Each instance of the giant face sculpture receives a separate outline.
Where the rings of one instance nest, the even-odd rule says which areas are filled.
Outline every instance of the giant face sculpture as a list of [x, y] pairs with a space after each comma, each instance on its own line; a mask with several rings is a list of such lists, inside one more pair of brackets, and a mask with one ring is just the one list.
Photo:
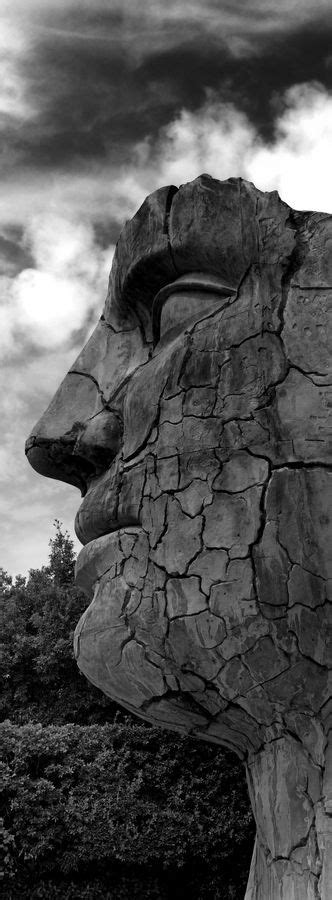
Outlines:
[[145, 719], [232, 747], [245, 761], [258, 834], [247, 896], [250, 900], [328, 898], [332, 883], [327, 863], [332, 790], [328, 785], [329, 682], [331, 619], [327, 591], [328, 564], [327, 377], [326, 323], [328, 292], [328, 216], [293, 212], [274, 194], [263, 194], [239, 178], [220, 182], [204, 176], [180, 188], [164, 188], [151, 195], [124, 229], [117, 244], [104, 315], [27, 443], [28, 459], [40, 473], [80, 486], [84, 498], [76, 518], [76, 532], [84, 545], [77, 562], [77, 581], [92, 599], [76, 630], [76, 656], [83, 673], [107, 694]]

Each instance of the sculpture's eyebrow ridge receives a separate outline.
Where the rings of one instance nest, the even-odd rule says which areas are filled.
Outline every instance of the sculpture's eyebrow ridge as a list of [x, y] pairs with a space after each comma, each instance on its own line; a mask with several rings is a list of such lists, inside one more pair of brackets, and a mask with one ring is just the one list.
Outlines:
[[119, 310], [134, 308], [140, 300], [151, 313], [155, 297], [163, 289], [184, 276], [188, 277], [192, 272], [199, 273], [208, 281], [216, 278], [220, 285], [231, 286], [232, 294], [250, 265], [259, 259], [259, 251], [257, 233], [257, 192], [250, 184], [239, 179], [230, 179], [220, 182], [207, 175], [202, 175], [194, 181], [177, 187], [170, 185], [161, 188], [149, 195], [133, 218], [125, 224], [116, 246], [110, 278], [110, 287], [105, 309], [105, 322], [110, 318], [113, 305]]

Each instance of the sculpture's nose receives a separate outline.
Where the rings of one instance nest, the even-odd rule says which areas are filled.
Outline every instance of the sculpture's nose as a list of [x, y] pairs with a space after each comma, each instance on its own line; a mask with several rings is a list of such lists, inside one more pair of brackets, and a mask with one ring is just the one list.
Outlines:
[[102, 318], [93, 334], [59, 388], [47, 409], [33, 430], [26, 443], [26, 454], [31, 465], [40, 474], [70, 483], [78, 487], [85, 493], [89, 479], [107, 469], [120, 448], [122, 440], [122, 420], [121, 407], [124, 387], [131, 365], [140, 362], [141, 342], [138, 328], [123, 334], [115, 333]]
[[31, 465], [40, 474], [72, 484], [85, 493], [90, 479], [108, 468], [122, 445], [122, 407], [126, 384], [132, 372], [148, 358], [148, 345], [143, 341], [141, 328], [134, 313], [130, 311], [120, 311], [116, 308], [108, 310], [108, 319], [102, 316], [93, 333], [26, 442], [26, 454]]
[[122, 419], [120, 410], [109, 407], [105, 401], [97, 383], [87, 375], [73, 371], [68, 373], [46, 411], [33, 430], [26, 443], [26, 453], [30, 463], [36, 471], [43, 475], [70, 483], [80, 488], [81, 492], [85, 493], [88, 480], [108, 467], [121, 446], [122, 428]]

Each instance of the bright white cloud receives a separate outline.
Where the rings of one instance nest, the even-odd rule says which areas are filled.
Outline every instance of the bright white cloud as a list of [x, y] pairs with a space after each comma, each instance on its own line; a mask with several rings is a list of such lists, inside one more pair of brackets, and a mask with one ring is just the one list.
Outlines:
[[40, 267], [44, 270], [52, 272], [56, 276], [62, 277], [64, 272], [69, 276], [79, 277], [89, 282], [94, 281], [104, 275], [104, 266], [103, 255], [96, 245], [93, 230], [89, 222], [66, 219], [55, 213], [44, 211], [43, 215], [31, 217], [25, 233], [25, 242]]
[[[320, 85], [308, 83], [293, 87], [282, 97], [283, 110], [275, 124], [275, 140], [269, 144], [264, 143], [249, 120], [232, 105], [220, 102], [216, 94], [209, 93], [203, 106], [195, 112], [184, 111], [161, 132], [156, 141], [148, 138], [134, 147], [131, 163], [115, 169], [107, 163], [90, 162], [89, 166], [66, 172], [54, 171], [53, 177], [22, 171], [1, 186], [0, 224], [22, 224], [28, 235], [35, 234], [33, 246], [39, 257], [41, 266], [46, 265], [43, 246], [46, 241], [47, 252], [53, 255], [47, 262], [53, 274], [57, 254], [71, 255], [84, 277], [83, 265], [100, 270], [101, 262], [97, 247], [91, 252], [91, 224], [112, 219], [118, 222], [120, 230], [126, 218], [132, 216], [147, 194], [163, 184], [179, 184], [194, 178], [203, 171], [221, 179], [238, 175], [251, 180], [262, 190], [277, 189], [286, 202], [298, 209], [310, 208], [330, 211], [332, 207], [332, 188], [330, 176], [330, 151], [332, 135], [332, 97]], [[59, 242], [49, 239], [52, 231], [60, 231]], [[87, 254], [79, 251], [87, 244]], [[36, 216], [31, 220], [31, 209], [35, 210]]]
[[297, 209], [314, 209], [332, 212], [331, 154], [332, 142], [332, 98], [319, 85], [296, 85], [285, 94], [285, 111], [277, 123], [276, 140], [272, 146], [256, 148], [247, 164], [248, 175], [258, 186], [266, 190], [277, 189], [284, 200]]
[[81, 326], [91, 302], [88, 285], [81, 285], [77, 278], [69, 279], [57, 277], [46, 271], [40, 271], [33, 269], [27, 269], [20, 273], [13, 283], [12, 297], [17, 318], [16, 322], [36, 344], [48, 347], [61, 344], [66, 341], [73, 328]]
[[303, 84], [291, 88], [283, 97], [283, 111], [276, 123], [276, 136], [273, 143], [265, 144], [245, 116], [232, 106], [219, 102], [215, 95], [210, 95], [202, 108], [195, 114], [184, 110], [177, 119], [164, 129], [156, 147], [149, 141], [137, 148], [137, 157], [143, 165], [124, 174], [122, 184], [117, 186], [124, 194], [131, 190], [135, 195], [146, 192], [147, 180], [153, 181], [153, 188], [165, 183], [177, 184], [193, 179], [203, 171], [221, 179], [238, 175], [251, 180], [262, 190], [278, 190], [283, 200], [295, 208], [332, 211], [332, 185], [330, 175], [330, 164], [332, 140], [332, 97], [319, 84]]
[[91, 224], [68, 219], [45, 211], [43, 215], [33, 216], [25, 229], [25, 240], [36, 266], [23, 270], [15, 279], [3, 278], [2, 287], [3, 292], [1, 314], [3, 325], [0, 340], [2, 350], [11, 353], [19, 351], [21, 343], [33, 343], [45, 349], [62, 346], [71, 340], [72, 333], [83, 327], [93, 309], [98, 311], [106, 291], [107, 277], [112, 257], [113, 247], [103, 250], [97, 244]]
[[156, 149], [148, 145], [147, 171], [152, 163], [154, 180], [159, 179], [159, 183], [167, 182], [178, 184], [194, 179], [199, 173], [206, 172], [222, 179], [241, 174], [246, 160], [250, 157], [253, 148], [258, 142], [256, 131], [245, 116], [229, 104], [220, 103], [212, 93], [202, 108], [196, 114], [184, 110], [178, 118], [164, 129]]

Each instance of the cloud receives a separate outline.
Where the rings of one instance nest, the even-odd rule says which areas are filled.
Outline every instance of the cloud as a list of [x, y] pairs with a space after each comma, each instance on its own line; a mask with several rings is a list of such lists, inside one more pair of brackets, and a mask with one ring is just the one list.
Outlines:
[[[29, 466], [28, 462], [24, 459], [24, 443], [21, 439], [17, 456], [10, 484], [1, 483], [3, 520], [0, 564], [11, 574], [26, 574], [30, 568], [38, 568], [47, 563], [49, 550], [48, 543], [52, 533], [52, 524], [56, 517], [61, 520], [73, 539], [76, 552], [82, 548], [74, 534], [73, 523], [80, 500], [78, 489], [46, 479], [42, 480]], [[12, 460], [6, 454], [1, 454], [1, 467], [12, 466]], [[14, 480], [16, 475], [25, 471], [25, 478], [20, 477], [16, 484]]]
[[91, 223], [79, 221], [46, 210], [31, 217], [25, 228], [25, 241], [35, 265], [25, 269], [13, 279], [2, 278], [2, 304], [1, 311], [3, 328], [0, 339], [2, 350], [8, 353], [21, 352], [22, 345], [32, 344], [45, 349], [60, 347], [69, 343], [72, 335], [87, 325], [92, 312], [96, 315], [106, 291], [107, 278], [112, 258], [113, 246], [105, 250], [98, 246]]
[[[87, 164], [83, 161], [77, 161], [76, 165], [60, 168], [55, 161], [50, 172], [22, 166], [18, 167], [15, 173], [7, 178], [1, 187], [0, 226], [5, 227], [18, 225], [29, 231], [32, 215], [39, 216], [44, 220], [46, 228], [47, 219], [56, 216], [77, 224], [81, 221], [91, 223], [109, 222], [113, 217], [113, 203], [117, 195], [117, 182], [119, 167], [114, 165], [107, 158], [102, 162], [94, 159]], [[130, 197], [124, 205], [122, 220], [123, 221], [130, 206]], [[133, 153], [136, 159], [136, 147]]]
[[221, 179], [236, 176], [247, 178], [264, 190], [279, 190], [281, 198], [297, 209], [311, 208], [326, 211], [332, 210], [332, 191], [330, 179], [330, 151], [332, 135], [332, 98], [319, 84], [303, 84], [292, 87], [280, 99], [281, 112], [275, 123], [275, 140], [269, 143], [264, 141], [248, 118], [231, 104], [221, 102], [215, 92], [209, 92], [203, 105], [194, 112], [184, 110], [159, 132], [157, 139], [147, 138], [134, 146], [130, 163], [115, 169], [99, 162], [74, 172], [54, 172], [53, 183], [47, 183], [45, 176], [8, 185], [2, 208], [3, 221], [24, 227], [24, 248], [33, 262], [13, 279], [5, 276], [2, 280], [2, 347], [12, 353], [28, 342], [45, 349], [61, 346], [78, 330], [87, 326], [103, 303], [114, 244], [102, 249], [98, 242], [95, 226], [113, 221], [113, 233], [120, 229], [126, 218], [132, 216], [149, 192], [164, 184], [178, 184], [193, 179], [203, 171]]
[[276, 139], [273, 145], [267, 146], [261, 145], [252, 156], [248, 166], [249, 177], [260, 187], [267, 190], [277, 189], [283, 198], [292, 206], [298, 209], [314, 209], [332, 212], [332, 187], [330, 174], [332, 137], [332, 97], [318, 85], [305, 84], [293, 86], [286, 94], [284, 100], [285, 108], [276, 125]]
[[204, 171], [220, 179], [238, 175], [251, 180], [262, 190], [278, 190], [283, 200], [296, 209], [314, 209], [332, 212], [332, 188], [330, 176], [330, 153], [332, 141], [332, 97], [320, 84], [293, 85], [280, 100], [282, 110], [275, 124], [275, 140], [269, 143], [264, 142], [248, 118], [233, 106], [219, 101], [215, 93], [211, 93], [200, 110], [193, 112], [183, 111], [175, 120], [162, 130], [156, 143], [149, 139], [136, 146], [134, 163], [117, 181], [117, 201], [114, 208], [118, 212], [126, 196], [135, 197], [137, 205], [142, 201], [146, 193], [162, 184], [173, 183], [177, 185], [192, 179]]
[[36, 29], [49, 29], [62, 34], [69, 34], [84, 41], [88, 37], [112, 40], [113, 35], [106, 31], [106, 25], [111, 23], [117, 39], [125, 29], [128, 44], [136, 42], [138, 50], [149, 45], [152, 33], [156, 40], [167, 41], [171, 34], [172, 40], [176, 39], [176, 32], [171, 30], [174, 25], [178, 35], [182, 25], [187, 31], [196, 25], [213, 35], [222, 29], [226, 38], [243, 37], [245, 46], [250, 48], [250, 37], [270, 35], [271, 31], [282, 33], [298, 27], [299, 23], [305, 23], [322, 18], [330, 18], [326, 0], [317, 0], [313, 6], [312, 0], [301, 0], [300, 6], [297, 0], [279, 0], [277, 5], [274, 0], [252, 0], [245, 6], [241, 0], [208, 0], [203, 4], [198, 0], [168, 0], [167, 5], [161, 0], [108, 0], [76, 0], [49, 0], [46, 6], [44, 0], [13, 0], [2, 0], [3, 12], [18, 22], [27, 21]]
[[257, 142], [257, 132], [246, 116], [238, 111], [233, 105], [220, 102], [212, 92], [201, 109], [193, 113], [183, 110], [178, 118], [164, 128], [155, 147], [148, 139], [136, 152], [146, 157], [145, 162], [146, 175], [152, 169], [154, 182], [178, 184], [182, 182], [191, 180], [203, 171], [209, 172], [217, 177], [224, 178], [241, 173], [246, 160]]
[[9, 21], [2, 20], [0, 30], [0, 125], [6, 123], [7, 119], [24, 121], [34, 114], [33, 106], [27, 96], [25, 80], [20, 71], [20, 59], [28, 52], [29, 44], [24, 34], [24, 30], [17, 27]]
[[[275, 122], [273, 141], [265, 142], [249, 118], [232, 104], [223, 102], [215, 91], [210, 91], [200, 108], [192, 112], [184, 109], [154, 137], [148, 137], [134, 145], [128, 162], [116, 167], [106, 160], [82, 164], [68, 171], [54, 170], [52, 176], [24, 171], [4, 186], [0, 215], [0, 224], [23, 225], [28, 236], [35, 233], [35, 243], [30, 244], [38, 256], [40, 268], [54, 274], [55, 256], [67, 244], [79, 267], [77, 253], [71, 241], [81, 245], [84, 264], [91, 267], [89, 278], [100, 269], [101, 260], [97, 245], [93, 244], [91, 227], [103, 222], [114, 239], [125, 220], [133, 214], [148, 193], [163, 184], [185, 182], [205, 171], [221, 179], [238, 175], [252, 180], [262, 189], [279, 189], [283, 198], [296, 208], [315, 208], [325, 210], [331, 208], [329, 150], [331, 139], [332, 97], [320, 84], [309, 83], [294, 86], [278, 98], [279, 114]], [[40, 229], [45, 229], [48, 247], [54, 248], [46, 266]], [[71, 265], [64, 260], [63, 270], [72, 274]], [[52, 227], [58, 216], [62, 225]], [[31, 220], [31, 208], [38, 212]], [[80, 279], [84, 282], [84, 272], [80, 268]]]
[[105, 293], [113, 249], [111, 242], [105, 250], [99, 245], [95, 230], [97, 223], [107, 223], [112, 218], [115, 231], [133, 214], [148, 193], [164, 184], [178, 184], [190, 180], [205, 171], [221, 179], [236, 176], [246, 177], [263, 190], [277, 189], [284, 200], [297, 209], [311, 208], [332, 211], [332, 191], [330, 179], [330, 151], [332, 135], [332, 98], [319, 84], [301, 84], [289, 89], [280, 100], [282, 111], [275, 122], [275, 142], [265, 143], [249, 119], [232, 105], [221, 102], [215, 92], [210, 92], [201, 108], [193, 112], [185, 110], [159, 132], [157, 139], [147, 138], [134, 146], [130, 163], [114, 170], [108, 163], [83, 166], [78, 172], [54, 172], [53, 187], [44, 176], [7, 185], [7, 198], [2, 205], [3, 220], [24, 227], [24, 247], [33, 262], [13, 279], [5, 276], [2, 280], [2, 347], [10, 352], [28, 342], [46, 348], [61, 346], [99, 310]]
[[33, 168], [44, 169], [47, 178], [54, 170], [80, 168], [83, 161], [117, 166], [130, 159], [134, 144], [150, 133], [154, 139], [159, 130], [177, 116], [182, 108], [193, 111], [201, 107], [207, 89], [215, 90], [222, 101], [232, 103], [246, 114], [264, 136], [272, 132], [275, 115], [273, 94], [305, 79], [327, 83], [330, 76], [327, 62], [331, 41], [331, 22], [324, 0], [314, 3], [282, 0], [277, 4], [264, 0], [251, 0], [249, 5], [240, 0], [208, 0], [203, 4], [195, 0], [171, 0], [166, 4], [159, 0], [110, 0], [106, 2], [48, 0], [44, 2], [12, 0], [7, 4], [2, 0], [0, 19], [4, 37], [1, 57], [4, 68], [0, 100], [11, 114], [3, 116], [1, 130], [3, 152], [2, 165], [9, 181], [14, 166], [16, 177]]

